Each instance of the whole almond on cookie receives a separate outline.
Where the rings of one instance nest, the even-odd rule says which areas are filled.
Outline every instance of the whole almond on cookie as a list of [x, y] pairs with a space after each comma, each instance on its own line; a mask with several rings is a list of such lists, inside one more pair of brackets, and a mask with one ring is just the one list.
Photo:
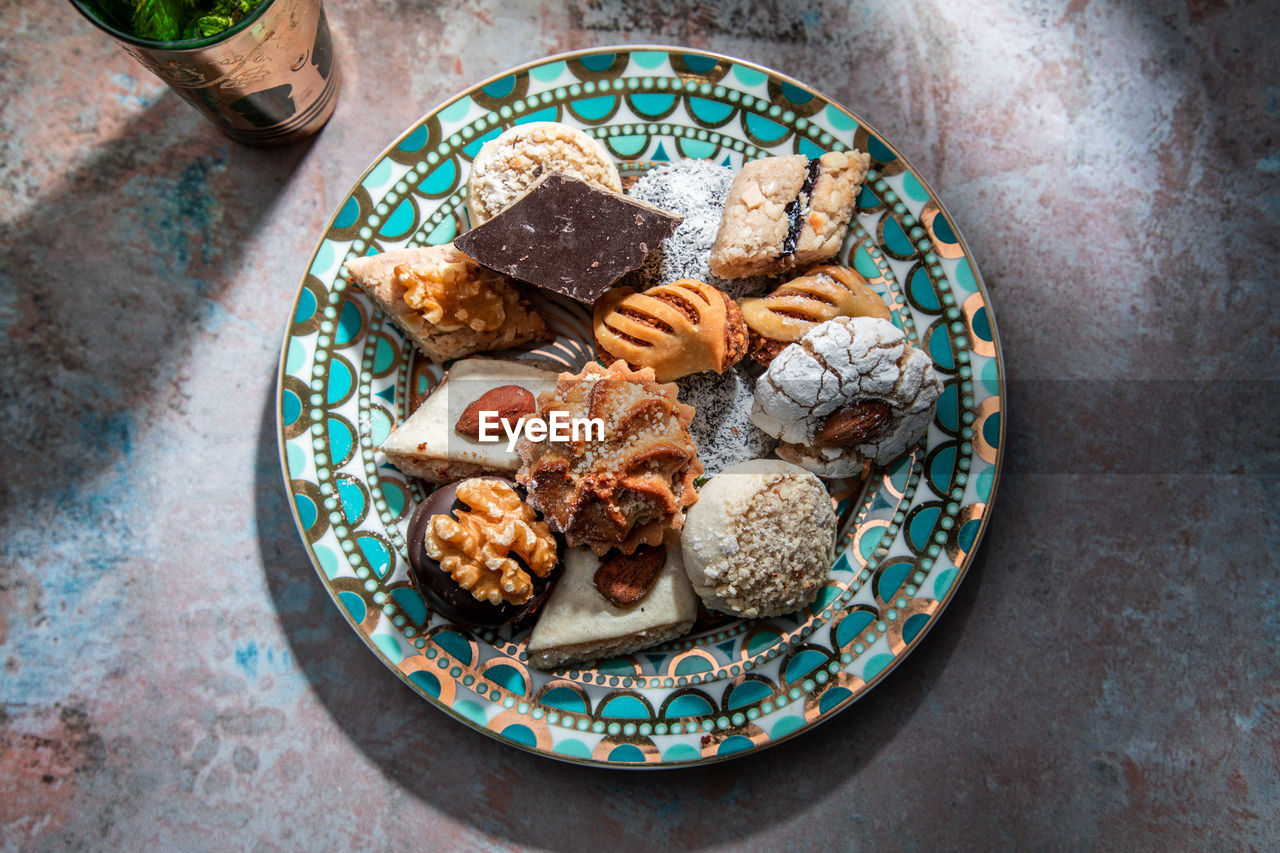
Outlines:
[[536, 400], [531, 392], [519, 385], [504, 385], [490, 390], [466, 407], [455, 425], [455, 432], [478, 441], [480, 428], [480, 417], [482, 412], [495, 412], [499, 420], [509, 424], [514, 428], [514, 424], [524, 417], [533, 414], [536, 410]]
[[815, 445], [822, 447], [844, 447], [865, 443], [875, 438], [890, 423], [890, 406], [882, 400], [867, 400], [831, 414], [824, 422], [815, 435]]
[[609, 602], [618, 607], [625, 607], [640, 601], [649, 591], [666, 563], [667, 555], [665, 545], [639, 547], [632, 555], [618, 554], [604, 561], [594, 575], [593, 582], [596, 588]]

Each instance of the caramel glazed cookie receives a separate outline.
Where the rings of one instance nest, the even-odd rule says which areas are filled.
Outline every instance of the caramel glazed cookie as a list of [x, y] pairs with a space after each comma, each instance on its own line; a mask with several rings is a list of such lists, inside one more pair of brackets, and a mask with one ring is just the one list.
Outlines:
[[761, 430], [782, 440], [776, 454], [823, 477], [848, 477], [857, 472], [867, 460], [882, 465], [896, 458], [925, 434], [942, 388], [927, 354], [909, 345], [902, 331], [890, 322], [870, 317], [839, 317], [816, 326], [797, 343], [784, 348], [757, 383], [751, 419]]

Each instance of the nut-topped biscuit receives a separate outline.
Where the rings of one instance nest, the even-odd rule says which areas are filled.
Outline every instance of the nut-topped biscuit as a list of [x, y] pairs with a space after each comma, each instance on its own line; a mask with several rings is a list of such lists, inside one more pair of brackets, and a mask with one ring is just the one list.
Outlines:
[[902, 331], [886, 320], [866, 317], [840, 317], [818, 325], [795, 344], [789, 345], [775, 358], [757, 383], [751, 419], [762, 431], [781, 439], [777, 455], [824, 477], [852, 476], [868, 460], [880, 465], [895, 459], [925, 434], [942, 388], [928, 355], [908, 344]]
[[496, 604], [523, 605], [531, 599], [534, 591], [530, 573], [546, 579], [556, 564], [556, 543], [545, 522], [536, 520], [536, 512], [522, 501], [514, 489], [500, 480], [473, 478], [459, 483], [454, 494], [468, 508], [449, 513], [439, 513], [431, 517], [425, 535], [425, 551], [463, 589], [467, 590], [478, 600]]
[[641, 547], [634, 555], [647, 563], [656, 562], [656, 572], [641, 596], [632, 601], [620, 600], [601, 589], [601, 574], [616, 574], [615, 566], [632, 558], [615, 552], [602, 557], [585, 547], [569, 550], [565, 556], [563, 573], [547, 600], [526, 646], [531, 665], [543, 670], [646, 649], [689, 632], [696, 617], [698, 599], [691, 586], [684, 567], [679, 535], [668, 530], [661, 544]]
[[[520, 464], [519, 456], [509, 446], [506, 423], [513, 430], [521, 417], [534, 413], [537, 395], [556, 387], [557, 373], [520, 362], [477, 358], [455, 361], [443, 380], [415, 411], [388, 436], [380, 448], [390, 462], [405, 474], [438, 484], [483, 474], [514, 475]], [[480, 416], [486, 416], [489, 436], [500, 440], [480, 441]]]
[[520, 498], [513, 482], [497, 477], [470, 478], [438, 488], [414, 508], [408, 523], [407, 542], [411, 576], [420, 592], [433, 609], [447, 619], [471, 624], [496, 625], [517, 621], [537, 608], [545, 597], [557, 565], [557, 543], [547, 527]]
[[732, 185], [710, 258], [711, 272], [729, 278], [772, 274], [824, 261], [835, 255], [843, 242], [858, 193], [870, 163], [869, 155], [856, 151], [827, 153], [814, 160], [798, 155], [764, 158], [746, 163]]
[[473, 161], [468, 182], [468, 206], [473, 226], [488, 220], [523, 196], [534, 182], [546, 174], [558, 172], [580, 179], [600, 189], [621, 193], [622, 189], [620, 175], [607, 150], [596, 140], [582, 131], [556, 122], [533, 122], [512, 127], [483, 145]]
[[542, 316], [531, 308], [514, 280], [478, 265], [451, 244], [397, 249], [345, 261], [351, 281], [373, 298], [424, 354], [439, 363], [479, 352], [506, 349], [549, 339], [551, 334]]
[[694, 588], [708, 608], [746, 618], [760, 618], [794, 611], [811, 603], [830, 572], [837, 524], [832, 499], [816, 476], [794, 465], [777, 459], [747, 461], [727, 468], [704, 485], [699, 502], [691, 510], [681, 540], [685, 569]]
[[660, 544], [666, 529], [678, 529], [684, 522], [684, 510], [698, 500], [693, 481], [704, 472], [688, 429], [694, 411], [678, 401], [675, 383], [657, 384], [651, 368], [633, 371], [620, 361], [605, 369], [591, 362], [578, 375], [561, 374], [556, 390], [539, 396], [537, 418], [549, 421], [557, 412], [567, 419], [598, 420], [600, 429], [587, 428], [586, 435], [570, 441], [551, 441], [549, 429], [544, 440], [522, 439], [516, 449], [523, 461], [516, 480], [528, 490], [529, 502], [544, 514], [554, 530], [563, 534], [570, 547], [586, 544], [600, 555], [615, 547], [623, 553], [633, 553], [638, 546]]

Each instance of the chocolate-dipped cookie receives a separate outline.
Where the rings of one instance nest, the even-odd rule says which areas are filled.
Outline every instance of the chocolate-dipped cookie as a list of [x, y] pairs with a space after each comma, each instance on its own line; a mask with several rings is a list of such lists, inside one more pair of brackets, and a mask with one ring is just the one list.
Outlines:
[[440, 487], [413, 510], [408, 529], [410, 567], [417, 586], [430, 605], [450, 620], [477, 625], [497, 625], [515, 622], [536, 609], [546, 597], [558, 561], [556, 541], [544, 522], [534, 520], [537, 515], [520, 497], [513, 482], [500, 476], [467, 479]]

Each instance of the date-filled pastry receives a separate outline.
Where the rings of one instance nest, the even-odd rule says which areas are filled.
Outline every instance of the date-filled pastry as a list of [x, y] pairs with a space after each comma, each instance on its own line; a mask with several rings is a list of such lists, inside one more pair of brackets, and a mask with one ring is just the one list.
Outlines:
[[728, 278], [773, 274], [827, 260], [838, 252], [845, 237], [856, 198], [870, 163], [869, 155], [858, 151], [826, 153], [814, 160], [799, 154], [748, 161], [734, 179], [709, 260], [712, 273]]
[[[692, 408], [678, 402], [675, 383], [657, 384], [651, 367], [633, 371], [620, 361], [605, 369], [591, 362], [578, 374], [561, 373], [556, 389], [539, 395], [536, 419], [549, 423], [543, 441], [530, 438], [534, 425], [528, 425], [517, 449], [522, 461], [516, 480], [527, 489], [529, 503], [543, 514], [552, 529], [563, 534], [570, 548], [585, 544], [601, 555], [613, 547], [628, 555], [641, 545], [658, 545], [667, 530], [683, 526], [685, 509], [697, 501], [694, 481], [704, 472], [688, 429], [693, 416]], [[558, 420], [587, 427], [569, 434], [569, 440], [556, 440], [552, 426]]]
[[542, 316], [529, 307], [516, 281], [478, 265], [450, 244], [396, 249], [374, 255], [348, 259], [345, 264], [351, 280], [380, 305], [423, 353], [438, 363], [479, 352], [505, 349], [548, 339], [551, 335]]
[[816, 325], [839, 316], [866, 316], [889, 320], [890, 314], [880, 296], [870, 288], [865, 278], [851, 268], [826, 264], [812, 269], [805, 274], [789, 281], [765, 297], [742, 300], [741, 310], [750, 332], [750, 356], [765, 366], [786, 346], [799, 340]]
[[634, 369], [653, 367], [656, 381], [665, 382], [703, 371], [720, 373], [740, 360], [747, 352], [748, 334], [741, 310], [727, 294], [706, 283], [690, 279], [684, 279], [638, 293], [627, 286], [607, 291], [595, 305], [593, 323], [597, 349], [605, 361], [624, 361]]

